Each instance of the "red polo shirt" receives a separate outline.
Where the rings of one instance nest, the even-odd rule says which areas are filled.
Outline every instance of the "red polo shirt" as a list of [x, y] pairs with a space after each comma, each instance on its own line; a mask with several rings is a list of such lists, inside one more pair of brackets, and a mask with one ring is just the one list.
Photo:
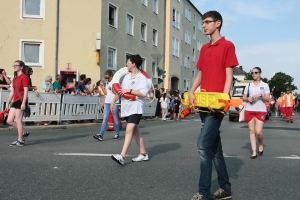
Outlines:
[[[13, 102], [16, 102], [21, 99], [20, 98], [17, 91], [15, 87], [16, 87], [17, 86], [21, 95], [21, 96], [23, 100], [24, 94], [24, 87], [29, 87], [29, 79], [23, 72], [22, 74], [13, 79], [14, 96], [14, 98]], [[27, 98], [26, 103], [28, 100]], [[16, 86], [15, 85], [16, 82]]]
[[208, 92], [223, 92], [226, 79], [226, 68], [232, 68], [238, 65], [237, 57], [236, 57], [234, 44], [224, 38], [226, 37], [222, 37], [217, 41], [213, 44], [209, 43], [205, 44], [201, 49], [200, 56], [196, 66], [197, 69], [201, 70], [201, 84], [200, 82], [201, 89], [205, 89]]

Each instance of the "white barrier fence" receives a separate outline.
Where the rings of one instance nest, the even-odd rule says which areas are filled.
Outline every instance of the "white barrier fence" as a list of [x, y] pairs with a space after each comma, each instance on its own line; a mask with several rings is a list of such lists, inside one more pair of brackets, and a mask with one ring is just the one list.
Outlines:
[[[28, 97], [29, 105], [31, 109], [31, 114], [29, 118], [23, 118], [23, 121], [56, 121], [59, 123], [66, 120], [92, 120], [103, 119], [103, 109], [101, 108], [101, 104], [105, 97], [91, 96], [86, 96], [66, 94], [48, 93], [39, 93], [39, 97], [36, 96], [34, 92], [28, 92]], [[144, 112], [143, 116], [154, 116], [156, 111], [157, 101], [152, 101], [146, 100], [145, 105]], [[5, 107], [10, 91], [0, 89], [0, 107], [2, 111]]]

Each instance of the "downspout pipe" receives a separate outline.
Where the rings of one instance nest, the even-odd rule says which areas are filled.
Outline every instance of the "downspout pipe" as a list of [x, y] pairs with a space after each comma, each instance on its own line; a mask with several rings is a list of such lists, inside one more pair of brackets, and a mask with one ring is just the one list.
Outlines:
[[58, 59], [59, 37], [59, 22], [60, 6], [60, 0], [57, 0], [56, 13], [56, 36], [55, 51], [55, 72], [54, 76], [55, 78], [58, 73]]

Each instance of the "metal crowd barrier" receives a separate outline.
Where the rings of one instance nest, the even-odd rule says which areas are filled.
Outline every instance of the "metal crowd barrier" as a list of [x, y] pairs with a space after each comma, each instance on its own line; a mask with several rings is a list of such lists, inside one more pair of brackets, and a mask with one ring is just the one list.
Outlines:
[[[72, 120], [92, 120], [103, 119], [103, 108], [101, 108], [101, 104], [105, 97], [91, 96], [86, 96], [66, 94], [48, 93], [39, 93], [39, 97], [35, 96], [35, 92], [28, 92], [28, 97], [29, 105], [31, 109], [31, 116], [28, 118], [23, 118], [23, 122], [29, 121], [33, 122], [38, 121], [57, 121], [59, 124], [61, 121]], [[144, 112], [143, 116], [154, 116], [157, 104], [157, 101], [146, 100], [145, 105]], [[5, 109], [5, 107], [10, 91], [0, 89], [0, 102], [1, 110]]]

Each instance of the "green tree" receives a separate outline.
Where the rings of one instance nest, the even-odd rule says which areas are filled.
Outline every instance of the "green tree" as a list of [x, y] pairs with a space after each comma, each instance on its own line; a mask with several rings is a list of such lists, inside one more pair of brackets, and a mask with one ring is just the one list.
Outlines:
[[273, 95], [277, 98], [279, 97], [281, 92], [285, 92], [288, 87], [291, 91], [292, 92], [295, 90], [299, 89], [293, 84], [294, 78], [289, 75], [284, 74], [286, 73], [281, 72], [277, 72], [271, 79], [269, 82], [270, 89], [273, 88], [274, 88], [274, 90]]

